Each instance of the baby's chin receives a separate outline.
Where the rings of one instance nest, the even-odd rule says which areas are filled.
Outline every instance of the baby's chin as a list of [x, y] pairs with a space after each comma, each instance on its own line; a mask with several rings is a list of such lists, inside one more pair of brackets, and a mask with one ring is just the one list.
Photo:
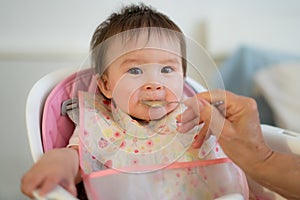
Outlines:
[[169, 106], [157, 107], [151, 107], [144, 111], [139, 113], [135, 112], [136, 113], [130, 113], [129, 111], [129, 115], [133, 118], [139, 121], [150, 122], [150, 121], [159, 120], [164, 117], [169, 113], [173, 111], [177, 108], [177, 105], [167, 105]]
[[150, 108], [149, 111], [148, 115], [149, 117], [149, 121], [156, 120], [158, 120], [162, 118], [168, 114], [166, 113], [168, 113], [166, 108], [164, 107], [161, 107], [157, 108]]
[[142, 116], [138, 115], [136, 115], [130, 114], [130, 116], [134, 119], [138, 121], [143, 121], [148, 123], [148, 122], [161, 119], [162, 118], [168, 114], [166, 109], [163, 107], [159, 107], [161, 108], [149, 108], [148, 113], [144, 113]]
[[137, 120], [140, 121], [149, 122], [154, 120], [158, 120], [162, 118], [168, 114], [166, 113], [168, 113], [166, 108], [164, 107], [160, 107], [158, 108], [149, 108], [147, 113], [145, 113], [138, 115], [134, 115], [130, 114], [132, 118]]

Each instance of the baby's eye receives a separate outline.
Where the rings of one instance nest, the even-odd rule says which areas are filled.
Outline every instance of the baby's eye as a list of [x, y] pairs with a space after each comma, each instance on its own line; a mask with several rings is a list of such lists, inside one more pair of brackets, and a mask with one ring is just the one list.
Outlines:
[[142, 69], [141, 69], [137, 67], [132, 67], [134, 68], [130, 68], [127, 72], [131, 74], [138, 75], [139, 74], [143, 74], [143, 73]]
[[171, 67], [169, 66], [165, 66], [161, 69], [161, 73], [170, 73], [174, 71], [175, 70]]

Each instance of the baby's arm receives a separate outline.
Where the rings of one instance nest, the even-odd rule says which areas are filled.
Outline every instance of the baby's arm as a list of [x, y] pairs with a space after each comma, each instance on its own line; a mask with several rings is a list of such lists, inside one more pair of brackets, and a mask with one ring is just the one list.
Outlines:
[[75, 182], [79, 182], [80, 173], [79, 172], [79, 157], [78, 150], [72, 147], [70, 148], [66, 148], [54, 149], [49, 151], [44, 154], [38, 162], [34, 164], [30, 170], [22, 177], [21, 188], [22, 192], [29, 197], [33, 198], [32, 192], [38, 189], [41, 196], [43, 196], [57, 185], [61, 185], [63, 187], [68, 191], [75, 196], [77, 194]]

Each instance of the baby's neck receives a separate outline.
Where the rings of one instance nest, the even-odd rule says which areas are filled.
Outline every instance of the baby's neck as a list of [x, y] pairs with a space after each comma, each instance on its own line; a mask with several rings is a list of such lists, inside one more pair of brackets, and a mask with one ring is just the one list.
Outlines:
[[129, 115], [132, 119], [136, 121], [141, 125], [147, 125], [152, 121], [158, 121], [167, 116], [169, 113], [165, 115], [160, 118], [157, 119], [147, 120], [142, 119], [134, 117], [134, 116]]
[[144, 125], [148, 125], [150, 121], [145, 120], [138, 118], [135, 117], [130, 115], [131, 118], [136, 121], [140, 123], [138, 124]]

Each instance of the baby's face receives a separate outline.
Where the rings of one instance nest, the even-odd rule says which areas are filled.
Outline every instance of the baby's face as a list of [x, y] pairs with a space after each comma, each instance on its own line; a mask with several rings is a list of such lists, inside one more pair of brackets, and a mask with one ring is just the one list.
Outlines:
[[109, 65], [106, 72], [102, 77], [103, 81], [102, 86], [99, 83], [102, 93], [107, 97], [113, 99], [118, 107], [123, 111], [136, 118], [148, 121], [158, 119], [175, 109], [179, 105], [175, 104], [171, 104], [158, 108], [151, 108], [142, 102], [146, 100], [155, 101], [159, 100], [164, 101], [178, 101], [181, 99], [183, 91], [183, 73], [181, 56], [178, 55], [165, 50], [154, 48], [142, 48], [125, 54], [121, 56]]

